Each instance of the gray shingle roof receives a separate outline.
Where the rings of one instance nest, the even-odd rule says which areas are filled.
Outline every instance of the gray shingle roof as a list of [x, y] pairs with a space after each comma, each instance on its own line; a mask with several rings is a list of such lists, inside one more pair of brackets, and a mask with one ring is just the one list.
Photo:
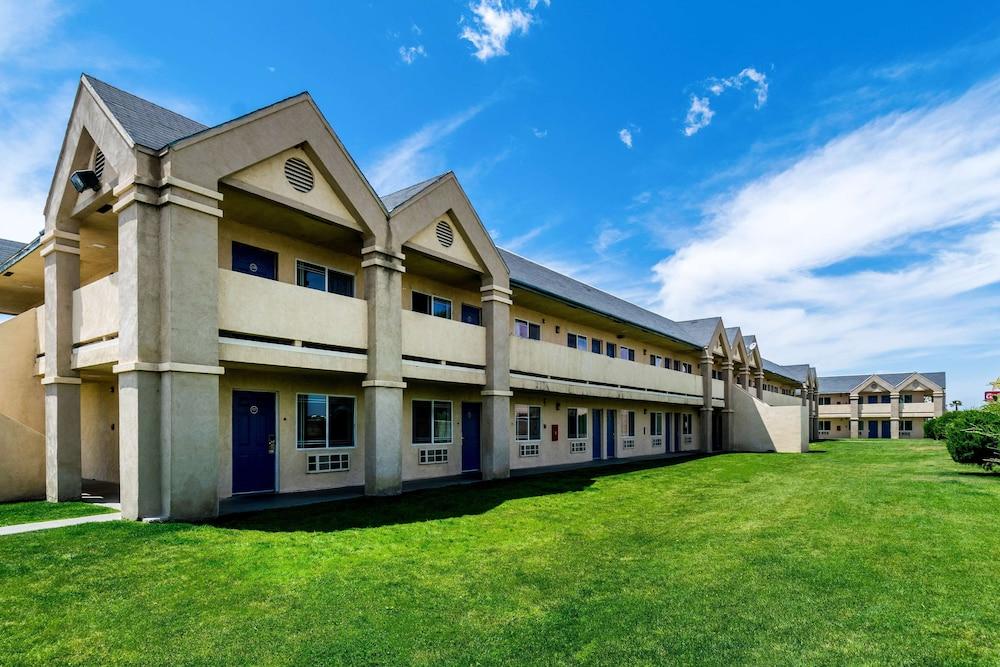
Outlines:
[[0, 263], [2, 263], [6, 260], [14, 255], [27, 244], [5, 239], [0, 239]]
[[504, 249], [498, 249], [509, 269], [512, 284], [546, 294], [587, 309], [697, 347], [704, 347], [694, 337], [688, 327], [545, 267]]
[[[800, 378], [794, 369], [798, 367], [789, 367], [783, 366], [771, 361], [766, 358], [762, 358], [762, 364], [764, 370], [773, 374], [778, 375], [794, 382], [800, 383], [805, 381], [806, 375], [803, 373]], [[808, 369], [808, 365], [804, 368]]]
[[744, 342], [748, 350], [751, 350], [756, 344], [756, 339], [755, 335], [744, 335]]
[[726, 335], [731, 345], [735, 343], [737, 333], [740, 331], [739, 327], [726, 327], [725, 330]]
[[720, 317], [705, 318], [678, 322], [678, 324], [688, 331], [689, 339], [700, 347], [704, 347], [710, 344], [712, 337], [721, 321]]
[[380, 197], [387, 210], [391, 212], [405, 203], [427, 188], [439, 181], [451, 172], [447, 172], [392, 193]]
[[[818, 378], [818, 388], [820, 393], [847, 393], [873, 375], [877, 375], [891, 385], [896, 388], [915, 372], [903, 373], [884, 373], [836, 376], [824, 376]], [[945, 388], [946, 372], [928, 372], [920, 374], [941, 387]]]
[[155, 150], [161, 149], [171, 143], [206, 129], [207, 126], [103, 82], [89, 75], [82, 75], [136, 144], [142, 145]]

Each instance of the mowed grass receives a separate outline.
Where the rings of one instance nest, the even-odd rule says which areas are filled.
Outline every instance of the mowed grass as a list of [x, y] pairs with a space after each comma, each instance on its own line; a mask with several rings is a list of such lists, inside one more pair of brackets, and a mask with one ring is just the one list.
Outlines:
[[730, 454], [655, 466], [618, 467], [409, 494], [395, 499], [338, 503], [229, 519], [213, 525], [106, 523], [0, 538], [0, 662], [12, 664], [578, 664], [1000, 664], [1000, 477], [953, 465], [940, 442], [838, 442], [817, 445], [803, 455]]
[[[113, 512], [114, 510], [103, 506], [81, 502], [50, 503], [43, 501], [29, 501], [27, 502], [0, 503], [0, 527], [28, 523], [66, 519]], [[0, 545], [0, 555], [4, 554], [3, 549]]]

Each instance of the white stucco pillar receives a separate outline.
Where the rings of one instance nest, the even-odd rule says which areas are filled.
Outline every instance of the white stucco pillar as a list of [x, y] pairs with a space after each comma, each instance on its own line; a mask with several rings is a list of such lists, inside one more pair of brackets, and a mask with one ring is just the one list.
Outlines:
[[735, 431], [734, 406], [733, 400], [734, 382], [734, 369], [732, 361], [727, 360], [722, 363], [722, 380], [724, 384], [724, 404], [721, 423], [722, 430], [721, 437], [721, 448], [726, 451], [732, 450], [734, 445]]
[[701, 449], [706, 452], [712, 452], [712, 418], [713, 414], [712, 393], [712, 383], [713, 357], [711, 351], [706, 348], [703, 352], [700, 361], [703, 391], [703, 404], [701, 408], [700, 429]]
[[73, 293], [80, 285], [79, 225], [73, 220], [62, 220], [49, 225], [42, 239], [40, 253], [44, 262], [45, 319], [44, 332], [45, 372], [42, 382], [44, 386], [46, 498], [53, 502], [79, 499], [81, 492], [81, 474], [80, 375], [72, 367], [73, 333]]
[[756, 387], [756, 395], [758, 400], [764, 401], [764, 375], [762, 370], [758, 370], [755, 375]]
[[402, 492], [402, 448], [403, 390], [406, 386], [402, 379], [402, 279], [404, 254], [370, 245], [362, 250], [362, 266], [365, 273], [365, 294], [368, 316], [368, 372], [363, 384], [365, 404], [365, 494], [370, 495], [396, 495]]
[[491, 283], [481, 287], [483, 315], [483, 324], [486, 329], [486, 384], [482, 392], [483, 399], [482, 448], [482, 474], [484, 479], [498, 479], [510, 477], [510, 408], [512, 393], [510, 389], [510, 312], [512, 292], [508, 288]]

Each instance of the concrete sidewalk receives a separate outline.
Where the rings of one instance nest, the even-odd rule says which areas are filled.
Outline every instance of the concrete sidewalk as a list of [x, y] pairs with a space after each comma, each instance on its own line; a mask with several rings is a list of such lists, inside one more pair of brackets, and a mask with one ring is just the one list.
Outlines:
[[64, 527], [89, 523], [103, 522], [120, 520], [121, 516], [120, 512], [114, 512], [112, 513], [100, 514], [74, 518], [36, 522], [0, 527], [0, 536], [17, 534]]

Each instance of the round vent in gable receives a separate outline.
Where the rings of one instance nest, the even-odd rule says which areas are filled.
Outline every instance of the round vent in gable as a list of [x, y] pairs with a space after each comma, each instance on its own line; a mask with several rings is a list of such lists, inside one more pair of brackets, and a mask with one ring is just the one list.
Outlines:
[[292, 157], [285, 161], [284, 171], [286, 178], [291, 186], [296, 190], [303, 193], [311, 191], [314, 186], [314, 177], [311, 169], [305, 161], [296, 157]]
[[94, 171], [98, 179], [102, 179], [105, 167], [105, 157], [103, 153], [100, 149], [97, 149], [95, 153], [94, 162]]
[[443, 247], [448, 248], [454, 243], [454, 234], [452, 228], [447, 222], [442, 220], [437, 223], [436, 228], [436, 235], [439, 242]]

